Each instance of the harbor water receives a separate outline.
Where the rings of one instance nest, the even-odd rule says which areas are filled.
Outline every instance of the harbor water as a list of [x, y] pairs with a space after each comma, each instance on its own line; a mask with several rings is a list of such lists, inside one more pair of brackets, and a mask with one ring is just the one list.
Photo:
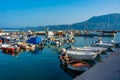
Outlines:
[[[23, 51], [17, 55], [13, 55], [2, 53], [1, 49], [0, 52], [0, 80], [32, 80], [72, 80], [78, 75], [82, 73], [80, 73], [69, 70], [65, 70], [63, 66], [60, 63], [60, 61], [58, 57], [59, 55], [58, 53], [61, 48], [65, 48], [71, 45], [78, 47], [89, 46], [93, 43], [91, 42], [98, 40], [98, 38], [94, 37], [86, 37], [76, 36], [75, 38], [76, 42], [74, 43], [66, 43], [62, 46], [61, 47], [57, 46], [53, 46], [49, 45], [50, 46], [44, 46], [46, 47], [33, 51]], [[102, 40], [105, 41], [110, 41], [114, 39], [116, 41], [120, 41], [120, 33], [117, 33], [115, 37], [103, 37]], [[40, 37], [45, 37], [43, 36], [42, 36]]]

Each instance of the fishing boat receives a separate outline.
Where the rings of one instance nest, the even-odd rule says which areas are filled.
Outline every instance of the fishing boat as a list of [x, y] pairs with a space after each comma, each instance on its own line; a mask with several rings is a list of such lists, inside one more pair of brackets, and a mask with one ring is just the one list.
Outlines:
[[94, 42], [93, 41], [92, 46], [97, 47], [109, 48], [113, 48], [115, 46], [113, 44], [104, 42], [101, 40], [99, 40]]
[[103, 52], [107, 51], [107, 48], [97, 47], [88, 47], [90, 46], [79, 47], [69, 46], [68, 49], [70, 50], [74, 50], [87, 51], [91, 51], [100, 53]]
[[35, 50], [35, 45], [34, 44], [30, 44], [25, 42], [17, 42], [19, 43], [15, 43], [20, 46], [20, 48], [24, 50], [31, 51]]
[[110, 30], [106, 31], [102, 31], [101, 33], [101, 37], [114, 37], [117, 32], [115, 31], [110, 31], [112, 30], [108, 31]]
[[12, 45], [10, 44], [1, 44], [0, 48], [4, 48], [9, 47]]
[[10, 45], [12, 46], [8, 46], [2, 47], [2, 52], [5, 53], [12, 54], [19, 53], [21, 49], [20, 48], [18, 45]]
[[43, 41], [45, 43], [43, 44], [50, 45], [55, 45], [59, 46], [63, 45], [63, 39], [62, 38], [58, 38], [54, 37], [55, 38], [50, 38]]
[[68, 55], [69, 56], [76, 59], [81, 59], [94, 60], [99, 53], [91, 51], [87, 51], [73, 50], [67, 50], [66, 52]]
[[112, 40], [110, 41], [106, 41], [105, 43], [113, 44], [115, 47], [120, 47], [120, 42]]
[[74, 35], [72, 31], [68, 31], [65, 35], [66, 37], [64, 41], [66, 43], [71, 43], [75, 42]]
[[86, 32], [81, 36], [88, 37], [97, 37], [101, 36], [100, 33], [96, 32]]
[[54, 34], [54, 32], [50, 31], [46, 31], [46, 34], [47, 38], [51, 38], [55, 37]]
[[[62, 65], [63, 63], [66, 67], [67, 68], [71, 70], [78, 71], [85, 71], [89, 69], [90, 65], [87, 63], [83, 61], [77, 60], [72, 60], [71, 58], [68, 60], [66, 60], [64, 56], [60, 56], [60, 61], [61, 59]], [[70, 59], [71, 59], [71, 60], [70, 61]]]

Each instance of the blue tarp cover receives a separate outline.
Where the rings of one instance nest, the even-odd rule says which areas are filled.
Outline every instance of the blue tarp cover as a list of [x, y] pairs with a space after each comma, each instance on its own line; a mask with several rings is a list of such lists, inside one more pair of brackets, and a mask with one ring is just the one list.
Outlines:
[[37, 44], [42, 41], [42, 38], [36, 37], [31, 37], [28, 41], [27, 39], [27, 43], [36, 44]]

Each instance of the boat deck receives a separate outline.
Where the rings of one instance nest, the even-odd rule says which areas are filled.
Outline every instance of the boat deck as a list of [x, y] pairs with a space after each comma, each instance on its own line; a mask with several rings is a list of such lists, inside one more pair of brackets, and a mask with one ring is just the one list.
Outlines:
[[117, 50], [109, 55], [106, 59], [101, 62], [96, 64], [96, 65], [92, 67], [84, 73], [81, 75], [75, 78], [74, 80], [120, 80], [120, 49]]

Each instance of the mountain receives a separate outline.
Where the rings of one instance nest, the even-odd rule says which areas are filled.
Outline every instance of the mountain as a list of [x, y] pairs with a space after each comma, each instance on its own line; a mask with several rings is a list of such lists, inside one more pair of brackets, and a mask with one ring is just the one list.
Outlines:
[[48, 26], [50, 30], [66, 30], [70, 29], [74, 30], [72, 29], [77, 30], [120, 30], [120, 13], [115, 13], [106, 15], [98, 16], [94, 16], [91, 18], [83, 22], [76, 23], [69, 25], [52, 25]]
[[[50, 31], [51, 30], [71, 30], [69, 29], [76, 30], [120, 30], [120, 13], [114, 13], [112, 14], [105, 15], [99, 16], [94, 16], [87, 20], [83, 22], [76, 23], [69, 25], [65, 24], [67, 25], [55, 25], [41, 26], [30, 27], [30, 26], [22, 28], [14, 28], [16, 29], [19, 30], [17, 29], [22, 30], [37, 30], [35, 31], [42, 30], [42, 31], [47, 29], [45, 28], [48, 27]], [[9, 29], [11, 28], [6, 28]], [[11, 29], [13, 29], [12, 27]]]
[[86, 21], [80, 23], [76, 23], [71, 25], [73, 27], [71, 28], [78, 29], [86, 29], [91, 30], [95, 29], [100, 30], [120, 30], [120, 14], [118, 13], [113, 13], [115, 14], [111, 14], [99, 16], [94, 16]]

